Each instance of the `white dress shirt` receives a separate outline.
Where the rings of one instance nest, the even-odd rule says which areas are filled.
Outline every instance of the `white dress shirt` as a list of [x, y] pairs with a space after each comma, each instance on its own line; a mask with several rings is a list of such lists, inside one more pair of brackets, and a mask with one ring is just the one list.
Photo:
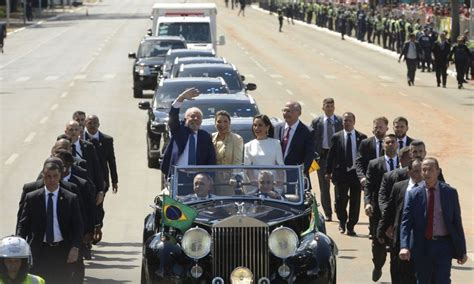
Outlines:
[[403, 141], [403, 147], [407, 146], [407, 137], [406, 135], [401, 139], [397, 138], [397, 146], [398, 150], [400, 150], [399, 143], [399, 141]]
[[[176, 164], [178, 166], [184, 166], [190, 164], [188, 163], [189, 159], [189, 137], [185, 147], [185, 148], [181, 155], [179, 156], [177, 161]], [[177, 108], [181, 108], [181, 107], [183, 104], [183, 102], [180, 102], [176, 100], [172, 103], [172, 107]], [[195, 142], [195, 146], [197, 150], [198, 139], [197, 138], [197, 133], [194, 133]], [[196, 154], [197, 156], [197, 152], [196, 150]]]
[[406, 58], [411, 59], [417, 59], [416, 46], [414, 42], [410, 42], [408, 46], [408, 51], [406, 57]]
[[417, 184], [417, 187], [422, 186], [426, 185], [425, 184], [425, 182], [423, 180], [417, 183], [415, 183], [410, 177], [406, 192], [410, 191], [415, 188], [415, 184]]
[[282, 135], [280, 141], [284, 141], [283, 140], [289, 127], [291, 127], [291, 132], [290, 130], [289, 137], [287, 143], [287, 144], [283, 158], [284, 158], [287, 156], [290, 146], [292, 139], [298, 126], [300, 122], [298, 119], [297, 122], [290, 126], [286, 123], [285, 122], [285, 126], [282, 132]]
[[81, 158], [83, 158], [83, 155], [81, 147], [79, 140], [80, 142], [79, 138], [75, 143], [73, 143], [75, 146], [76, 154]]
[[[322, 148], [325, 149], [329, 149], [330, 147], [330, 143], [331, 137], [327, 137], [327, 129], [328, 119], [331, 118], [333, 122], [333, 129], [334, 127], [335, 121], [335, 116], [333, 115], [330, 117], [324, 115], [323, 128], [323, 133]], [[335, 133], [335, 129], [334, 128], [333, 130], [333, 133]]]
[[[52, 199], [53, 201], [53, 228], [54, 238], [53, 242], [59, 242], [63, 240], [59, 225], [57, 213], [57, 204], [58, 200], [59, 186], [58, 187], [55, 191], [51, 192], [45, 187], [44, 186], [45, 196], [45, 207], [47, 211], [48, 205], [49, 193], [53, 193]], [[43, 239], [43, 242], [47, 242], [46, 239], [46, 232]]]
[[347, 170], [348, 171], [355, 169], [355, 165], [357, 149], [356, 138], [355, 130], [353, 129], [352, 131], [348, 132], [345, 131], [347, 130], [343, 130], [344, 138], [344, 153], [345, 153], [347, 138], [347, 134], [350, 133], [351, 133], [351, 137], [352, 155], [352, 160], [353, 162], [352, 167], [348, 167]]
[[387, 172], [390, 172], [391, 171], [390, 166], [389, 160], [392, 159], [393, 161], [394, 170], [398, 168], [397, 165], [398, 167], [398, 158], [396, 154], [393, 158], [391, 158], [386, 155], [384, 155], [386, 166]]
[[382, 149], [380, 149], [381, 145], [379, 144], [379, 140], [382, 141], [382, 145], [383, 143], [383, 139], [379, 139], [376, 137], [374, 137], [374, 139], [376, 147], [376, 157], [379, 158], [380, 156], [380, 152], [383, 148], [382, 146]]
[[89, 133], [86, 129], [85, 132], [86, 132], [90, 139], [95, 139], [99, 141], [99, 131], [98, 131], [94, 134]]

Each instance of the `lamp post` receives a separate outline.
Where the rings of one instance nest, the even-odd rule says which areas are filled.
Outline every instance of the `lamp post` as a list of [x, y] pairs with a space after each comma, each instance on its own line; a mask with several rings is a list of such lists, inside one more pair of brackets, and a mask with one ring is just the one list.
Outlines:
[[459, 11], [458, 0], [450, 0], [451, 2], [451, 20], [452, 18], [451, 25], [451, 42], [456, 42], [458, 37], [460, 33], [460, 24]]

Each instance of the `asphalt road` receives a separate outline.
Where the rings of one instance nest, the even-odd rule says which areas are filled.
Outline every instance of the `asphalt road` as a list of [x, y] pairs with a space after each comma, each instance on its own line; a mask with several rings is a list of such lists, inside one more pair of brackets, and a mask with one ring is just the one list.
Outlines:
[[[15, 226], [17, 206], [23, 184], [35, 179], [57, 135], [61, 134], [74, 111], [80, 109], [100, 117], [102, 131], [114, 136], [119, 176], [119, 191], [117, 195], [109, 194], [106, 199], [106, 217], [104, 231], [104, 241], [94, 248], [94, 259], [86, 262], [87, 283], [139, 283], [142, 224], [154, 196], [159, 193], [160, 172], [146, 168], [145, 141], [146, 113], [137, 108], [137, 100], [132, 98], [131, 61], [127, 57], [128, 52], [136, 50], [139, 41], [151, 24], [148, 18], [154, 1], [106, 0], [96, 5], [89, 5], [75, 12], [10, 35], [6, 40], [5, 54], [0, 56], [0, 218], [0, 236], [12, 234]], [[322, 98], [330, 96], [335, 97], [337, 113], [352, 111], [357, 115], [356, 128], [369, 135], [373, 118], [383, 114], [391, 120], [398, 115], [406, 116], [410, 122], [409, 135], [426, 141], [429, 154], [439, 158], [446, 179], [460, 194], [464, 226], [468, 242], [468, 251], [472, 252], [474, 230], [473, 165], [473, 86], [467, 86], [465, 90], [457, 90], [454, 78], [448, 78], [448, 89], [436, 89], [434, 74], [417, 72], [416, 87], [408, 87], [405, 80], [405, 65], [397, 63], [393, 57], [350, 41], [341, 41], [338, 37], [306, 25], [284, 26], [283, 33], [278, 33], [278, 18], [248, 7], [245, 17], [237, 17], [237, 10], [226, 9], [222, 1], [218, 3], [218, 33], [226, 36], [227, 44], [218, 48], [218, 53], [236, 65], [249, 82], [257, 83], [258, 89], [252, 93], [263, 112], [273, 116], [280, 116], [280, 109], [288, 99], [303, 102], [303, 121], [309, 123], [310, 119], [320, 114]], [[362, 215], [360, 225], [355, 228], [358, 238], [339, 235], [336, 222], [327, 224], [329, 234], [335, 238], [340, 250], [338, 261], [338, 283], [369, 283], [371, 276], [370, 243], [367, 237], [367, 218]], [[470, 259], [464, 266], [454, 265], [453, 272], [453, 283], [468, 283], [472, 277], [473, 263]], [[390, 281], [387, 264], [384, 268], [381, 284]]]

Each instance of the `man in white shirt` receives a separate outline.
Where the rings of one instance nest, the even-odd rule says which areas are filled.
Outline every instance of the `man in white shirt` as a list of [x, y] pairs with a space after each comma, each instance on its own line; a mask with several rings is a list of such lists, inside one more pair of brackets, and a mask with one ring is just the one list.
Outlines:
[[405, 42], [404, 46], [398, 60], [399, 63], [404, 56], [404, 61], [406, 61], [407, 69], [407, 77], [408, 85], [410, 86], [414, 85], [415, 76], [418, 60], [421, 58], [422, 52], [421, 46], [419, 44], [416, 40], [416, 36], [413, 33], [409, 35], [409, 41]]

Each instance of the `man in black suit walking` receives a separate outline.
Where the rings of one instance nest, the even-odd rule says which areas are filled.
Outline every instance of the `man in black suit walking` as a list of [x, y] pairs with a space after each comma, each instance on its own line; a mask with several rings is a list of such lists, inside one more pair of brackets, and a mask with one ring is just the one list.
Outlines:
[[24, 206], [18, 223], [17, 234], [24, 238], [28, 238], [31, 245], [32, 254], [35, 261], [33, 269], [34, 273], [44, 278], [47, 283], [56, 284], [60, 284], [69, 283], [71, 275], [69, 264], [76, 262], [78, 258], [80, 244], [83, 233], [83, 223], [78, 199], [77, 195], [70, 192], [60, 186], [61, 174], [63, 171], [63, 164], [47, 159], [43, 168], [43, 174], [45, 186], [27, 194], [25, 200]]
[[314, 119], [311, 124], [313, 130], [314, 136], [315, 152], [319, 154], [319, 162], [320, 169], [317, 170], [320, 192], [321, 203], [323, 208], [327, 222], [332, 220], [332, 209], [330, 191], [330, 182], [325, 177], [326, 172], [327, 154], [328, 154], [333, 134], [342, 130], [342, 117], [335, 115], [335, 103], [333, 98], [324, 98], [322, 109], [324, 114]]
[[377, 238], [381, 239], [387, 237], [391, 239], [390, 244], [390, 270], [392, 283], [397, 284], [416, 284], [416, 279], [412, 260], [408, 261], [400, 260], [399, 256], [400, 246], [400, 239], [399, 230], [401, 223], [405, 197], [405, 193], [416, 187], [420, 186], [424, 183], [421, 172], [421, 166], [422, 160], [418, 158], [409, 160], [408, 167], [407, 166], [409, 178], [394, 184], [386, 209], [382, 211], [382, 215], [377, 232]]
[[416, 36], [413, 33], [409, 35], [409, 41], [405, 42], [401, 53], [399, 57], [398, 62], [400, 62], [403, 56], [406, 62], [407, 68], [407, 77], [408, 85], [410, 86], [414, 85], [415, 75], [418, 62], [423, 55], [422, 49], [420, 45], [416, 40]]
[[[369, 216], [370, 228], [370, 232], [372, 236], [376, 236], [376, 232], [381, 215], [378, 199], [379, 191], [383, 176], [386, 172], [390, 172], [396, 169], [399, 163], [397, 155], [397, 149], [396, 136], [393, 134], [389, 134], [384, 138], [383, 143], [385, 155], [369, 162], [367, 173], [366, 175], [367, 179], [364, 190], [365, 214]], [[374, 267], [372, 275], [372, 279], [374, 282], [379, 280], [383, 272], [381, 271], [386, 259], [386, 242], [385, 238], [382, 239], [372, 238], [372, 252]]]
[[[282, 151], [285, 165], [304, 165], [304, 174], [309, 179], [309, 169], [314, 158], [314, 141], [311, 128], [310, 130], [299, 118], [301, 116], [302, 110], [301, 105], [295, 101], [288, 101], [282, 111], [285, 122], [280, 124], [275, 127], [275, 138], [280, 140], [282, 145]], [[296, 181], [294, 177], [287, 176], [288, 182]]]
[[[356, 172], [355, 165], [355, 161], [357, 150], [362, 140], [367, 138], [367, 136], [354, 129], [355, 121], [355, 116], [352, 112], [347, 112], [342, 115], [343, 121], [343, 130], [338, 132], [331, 137], [331, 145], [327, 156], [326, 178], [332, 180], [335, 186], [335, 193], [336, 213], [339, 220], [339, 231], [342, 235], [347, 230], [347, 234], [351, 236], [356, 235], [354, 228], [359, 220], [361, 187]], [[346, 207], [350, 200], [349, 215], [348, 216]]]
[[446, 88], [447, 74], [447, 70], [449, 63], [449, 56], [451, 49], [451, 45], [446, 39], [446, 32], [442, 32], [440, 35], [440, 41], [435, 42], [432, 52], [434, 57], [434, 68], [436, 73], [437, 85], [439, 88], [442, 81], [443, 88]]
[[393, 127], [395, 135], [397, 139], [397, 143], [398, 149], [399, 150], [406, 146], [409, 146], [414, 139], [411, 138], [406, 134], [409, 128], [408, 125], [408, 120], [404, 117], [399, 116], [394, 119], [393, 123]]
[[[112, 182], [112, 189], [113, 193], [117, 193], [118, 189], [118, 178], [116, 166], [116, 162], [114, 150], [113, 139], [112, 137], [100, 131], [99, 130], [100, 123], [99, 118], [95, 115], [88, 115], [85, 121], [86, 129], [84, 135], [85, 140], [91, 142], [95, 147], [103, 173], [105, 185], [104, 192], [104, 199], [110, 185], [110, 177]], [[97, 208], [100, 225], [103, 226], [103, 221], [105, 213], [103, 207], [103, 201], [97, 205]]]

